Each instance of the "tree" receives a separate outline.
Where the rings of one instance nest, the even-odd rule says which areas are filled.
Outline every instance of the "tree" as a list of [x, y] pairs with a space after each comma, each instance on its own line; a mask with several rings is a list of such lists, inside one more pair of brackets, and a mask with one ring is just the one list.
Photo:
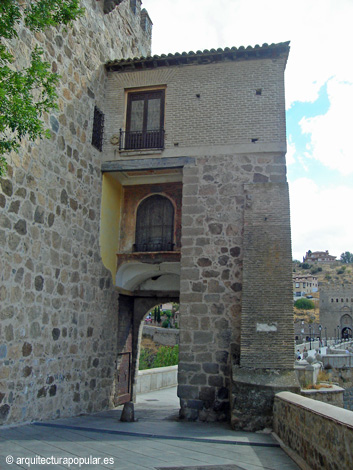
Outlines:
[[342, 252], [340, 259], [341, 262], [344, 263], [348, 264], [353, 263], [353, 253], [347, 251], [343, 253]]
[[157, 323], [160, 324], [161, 322], [161, 311], [159, 305], [157, 308]]
[[315, 307], [315, 306], [314, 302], [306, 298], [301, 298], [297, 300], [296, 300], [294, 304], [295, 307], [299, 309], [304, 310], [314, 309]]
[[43, 50], [37, 46], [32, 52], [29, 64], [20, 70], [15, 70], [13, 65], [15, 58], [10, 51], [11, 40], [18, 37], [18, 27], [22, 24], [32, 32], [40, 31], [51, 26], [68, 25], [85, 11], [79, 6], [81, 0], [36, 0], [28, 2], [21, 0], [1, 0], [0, 5], [0, 176], [5, 175], [7, 164], [5, 155], [11, 151], [18, 151], [21, 139], [26, 136], [33, 141], [37, 138], [50, 137], [49, 131], [45, 129], [41, 118], [44, 112], [56, 108], [56, 89], [60, 76], [50, 71], [50, 64], [43, 60]]

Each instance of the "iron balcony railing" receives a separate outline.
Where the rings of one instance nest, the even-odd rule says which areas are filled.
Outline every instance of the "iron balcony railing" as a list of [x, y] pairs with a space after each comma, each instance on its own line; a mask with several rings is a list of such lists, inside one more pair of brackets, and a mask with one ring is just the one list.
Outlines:
[[164, 129], [153, 130], [145, 131], [123, 131], [121, 128], [120, 131], [119, 150], [147, 149], [164, 149]]
[[174, 251], [174, 243], [163, 241], [159, 242], [152, 242], [140, 243], [134, 244], [134, 251], [137, 252], [157, 252], [170, 251]]

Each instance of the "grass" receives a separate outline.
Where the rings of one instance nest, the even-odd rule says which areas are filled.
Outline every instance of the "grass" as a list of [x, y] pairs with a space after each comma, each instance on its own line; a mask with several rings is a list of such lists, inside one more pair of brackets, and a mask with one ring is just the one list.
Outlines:
[[177, 365], [179, 361], [179, 345], [173, 346], [175, 347], [158, 345], [149, 339], [147, 342], [143, 341], [141, 346], [139, 364], [139, 370], [144, 370], [152, 368], [165, 367], [175, 365]]

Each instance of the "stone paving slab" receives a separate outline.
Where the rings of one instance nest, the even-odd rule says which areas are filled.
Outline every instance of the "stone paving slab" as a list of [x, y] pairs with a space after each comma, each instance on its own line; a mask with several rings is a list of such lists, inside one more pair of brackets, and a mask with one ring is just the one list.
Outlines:
[[[55, 469], [86, 470], [259, 470], [298, 470], [297, 466], [280, 448], [271, 435], [260, 433], [244, 433], [231, 431], [225, 424], [179, 422], [175, 420], [175, 413], [178, 409], [175, 390], [152, 395], [159, 401], [160, 409], [157, 402], [143, 413], [148, 397], [140, 397], [136, 409], [141, 414], [152, 417], [151, 420], [145, 419], [132, 423], [121, 423], [118, 419], [122, 409], [73, 418], [9, 428], [0, 428], [0, 470], [51, 470]], [[69, 467], [64, 463], [46, 464], [40, 465], [35, 462], [29, 467], [21, 458], [33, 458], [60, 458], [73, 459]], [[10, 455], [14, 458], [14, 464], [7, 464], [5, 458]], [[89, 458], [96, 459], [95, 463], [89, 462]], [[83, 465], [78, 459], [86, 459]], [[170, 398], [173, 392], [175, 397]]]

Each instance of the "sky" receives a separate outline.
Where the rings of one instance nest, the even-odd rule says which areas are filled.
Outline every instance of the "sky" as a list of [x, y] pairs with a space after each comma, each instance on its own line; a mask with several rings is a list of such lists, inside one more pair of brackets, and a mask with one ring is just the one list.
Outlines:
[[293, 258], [301, 260], [307, 251], [327, 251], [338, 258], [345, 251], [353, 252], [353, 218], [350, 211], [353, 205], [353, 152], [350, 140], [353, 135], [353, 65], [351, 49], [353, 41], [353, 0], [143, 0], [143, 7], [147, 9], [153, 23], [152, 42], [152, 54], [170, 53], [218, 48], [260, 45], [290, 41], [290, 52], [285, 75], [287, 138], [287, 173], [290, 193], [292, 244]]

